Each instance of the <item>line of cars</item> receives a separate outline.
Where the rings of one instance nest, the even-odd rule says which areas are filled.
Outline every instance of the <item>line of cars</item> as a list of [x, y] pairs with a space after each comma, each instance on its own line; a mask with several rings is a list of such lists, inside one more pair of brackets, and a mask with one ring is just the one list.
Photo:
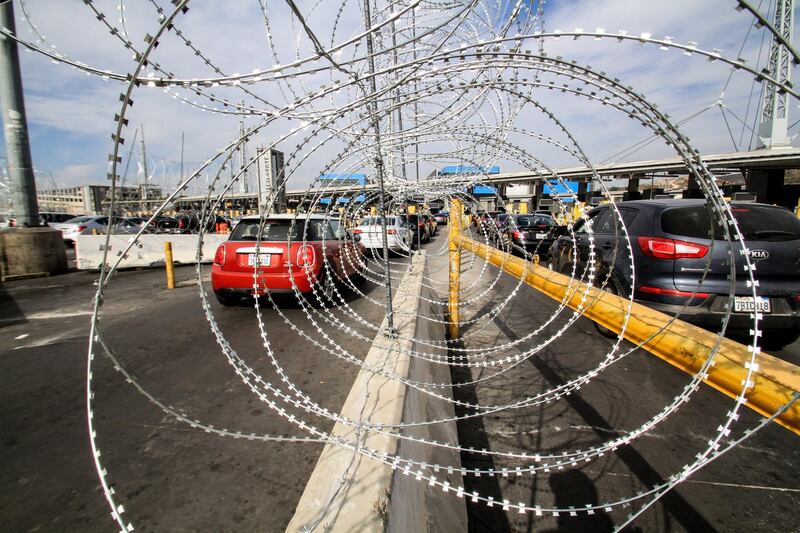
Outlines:
[[437, 223], [430, 214], [413, 215], [401, 214], [386, 215], [385, 219], [375, 215], [366, 216], [354, 227], [348, 230], [339, 221], [320, 214], [276, 214], [264, 219], [258, 216], [248, 216], [241, 219], [226, 241], [217, 248], [212, 265], [211, 279], [212, 289], [217, 300], [225, 306], [235, 305], [245, 298], [264, 293], [314, 293], [318, 302], [333, 303], [336, 288], [360, 277], [366, 265], [367, 250], [382, 251], [384, 240], [384, 224], [387, 249], [397, 253], [409, 252], [415, 244], [428, 240], [436, 233]]
[[[46, 220], [47, 225], [62, 231], [65, 244], [73, 246], [78, 235], [103, 234], [107, 232], [110, 224], [114, 234], [137, 234], [143, 227], [145, 233], [159, 233], [176, 234], [199, 233], [200, 219], [196, 214], [182, 213], [174, 217], [164, 216], [158, 216], [148, 224], [149, 218], [141, 217], [115, 217], [111, 219], [106, 215], [93, 215], [77, 216], [69, 215], [66, 220]], [[223, 224], [227, 227], [234, 226], [235, 222], [220, 216], [209, 217], [206, 223], [206, 231], [214, 232], [219, 225]]]
[[[761, 315], [761, 346], [771, 350], [780, 349], [800, 338], [800, 219], [786, 209], [770, 205], [747, 202], [731, 202], [731, 212], [743, 237], [757, 281], [757, 298], [753, 297], [742, 246], [725, 240], [723, 227], [703, 199], [643, 200], [601, 205], [588, 212], [588, 219], [576, 222], [570, 232], [566, 226], [558, 226], [544, 214], [487, 216], [483, 227], [499, 247], [527, 256], [536, 254], [550, 269], [587, 280], [590, 272], [594, 272], [594, 283], [608, 291], [627, 298], [632, 294], [635, 301], [712, 331], [719, 331], [728, 309], [732, 307], [726, 335], [743, 341], [749, 338], [755, 312]], [[598, 331], [608, 336], [616, 335], [598, 324]]]

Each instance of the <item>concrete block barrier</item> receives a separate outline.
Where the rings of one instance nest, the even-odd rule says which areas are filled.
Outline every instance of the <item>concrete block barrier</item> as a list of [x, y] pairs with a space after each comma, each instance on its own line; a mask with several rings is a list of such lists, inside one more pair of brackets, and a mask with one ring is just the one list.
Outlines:
[[[173, 259], [175, 264], [192, 264], [196, 262], [197, 248], [199, 236], [195, 234], [144, 234], [124, 257], [119, 266], [121, 268], [161, 266], [165, 265], [164, 242], [172, 242]], [[102, 263], [106, 235], [78, 235], [75, 247], [76, 267], [81, 270], [99, 270]], [[108, 263], [113, 264], [126, 248], [134, 235], [111, 235], [109, 243]], [[217, 247], [228, 239], [228, 234], [206, 234], [203, 240], [203, 262], [211, 262]]]
[[[329, 444], [324, 447], [286, 532], [318, 531], [349, 532], [465, 531], [467, 526], [466, 506], [464, 500], [423, 483], [391, 466], [335, 444]], [[441, 315], [442, 309], [419, 296], [436, 300], [431, 291], [423, 286], [425, 256], [423, 252], [418, 254], [394, 295], [395, 323], [399, 338], [385, 336], [386, 319], [374, 340], [365, 360], [366, 364], [401, 377], [424, 381], [450, 382], [448, 365], [435, 365], [409, 356], [408, 352], [416, 348], [416, 340], [445, 340], [444, 324], [418, 318], [422, 316]], [[359, 373], [341, 411], [341, 417], [364, 423], [398, 424], [410, 420], [416, 421], [454, 417], [452, 403], [433, 398], [396, 380], [362, 369]], [[455, 486], [461, 485], [460, 455], [456, 452], [359, 429], [351, 425], [337, 423], [331, 432], [334, 436], [344, 441], [382, 452], [429, 463], [453, 466], [454, 474], [440, 476]], [[437, 441], [458, 442], [455, 422], [444, 424], [404, 428], [405, 434]]]
[[10, 228], [0, 231], [0, 277], [2, 281], [60, 274], [67, 271], [67, 263], [62, 234], [59, 230], [46, 227], [42, 228]]

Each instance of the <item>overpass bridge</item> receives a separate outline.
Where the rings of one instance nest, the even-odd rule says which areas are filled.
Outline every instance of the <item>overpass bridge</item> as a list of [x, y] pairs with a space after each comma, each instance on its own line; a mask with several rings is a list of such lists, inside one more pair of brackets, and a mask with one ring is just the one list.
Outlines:
[[[704, 155], [702, 160], [712, 172], [742, 172], [745, 178], [747, 191], [752, 192], [758, 201], [773, 203], [788, 202], [787, 206], [796, 205], [799, 191], [785, 192], [784, 175], [786, 169], [800, 169], [800, 148], [790, 147]], [[566, 180], [589, 183], [596, 174], [607, 180], [627, 180], [627, 191], [632, 192], [638, 191], [639, 181], [649, 175], [687, 172], [684, 160], [677, 156], [664, 159], [609, 163], [593, 167], [575, 166], [553, 169], [553, 173]], [[294, 208], [306, 204], [320, 191], [330, 190], [332, 196], [339, 198], [377, 191], [377, 185], [369, 183], [362, 185], [331, 186], [310, 191], [306, 189], [286, 190], [287, 205]], [[502, 187], [515, 184], [530, 184], [552, 176], [551, 172], [542, 169], [486, 174], [479, 179], [481, 184], [500, 187], [499, 196], [505, 196]], [[224, 209], [240, 211], [257, 210], [257, 193], [234, 193], [226, 196]], [[205, 195], [179, 197], [173, 204], [177, 210], [201, 207], [206, 199]], [[464, 175], [439, 175], [434, 180], [444, 186], [463, 182]], [[405, 188], [395, 182], [386, 184], [390, 192], [403, 192]], [[697, 189], [696, 185], [690, 180], [688, 190]], [[152, 200], [150, 205], [154, 206], [164, 200]], [[529, 189], [529, 196], [535, 196], [535, 190]], [[412, 187], [418, 187], [417, 183], [408, 183]]]

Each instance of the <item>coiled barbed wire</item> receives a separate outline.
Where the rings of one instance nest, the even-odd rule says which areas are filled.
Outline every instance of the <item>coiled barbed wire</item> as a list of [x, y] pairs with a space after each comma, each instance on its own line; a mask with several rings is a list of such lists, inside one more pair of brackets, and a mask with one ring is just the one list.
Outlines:
[[[104, 68], [65, 54], [41, 33], [34, 9], [20, 0], [33, 40], [1, 31], [29, 50], [59, 64], [121, 85], [119, 108], [115, 109], [108, 175], [113, 189], [119, 185], [118, 169], [134, 96], [163, 89], [165, 96], [187, 104], [187, 113], [208, 112], [220, 116], [248, 117], [251, 123], [178, 184], [152, 212], [150, 223], [205, 174], [209, 176], [200, 213], [197, 268], [203, 311], [222, 353], [237, 375], [297, 436], [258, 435], [241, 430], [217, 429], [148, 392], [116, 352], [98, 320], [106, 291], [127, 252], [141, 239], [144, 229], [115, 258], [108, 255], [109, 233], [94, 305], [87, 364], [87, 414], [95, 465], [114, 519], [123, 531], [133, 528], [101, 462], [94, 420], [93, 364], [100, 352], [154, 405], [186, 424], [227, 437], [296, 442], [324, 442], [354, 451], [458, 497], [537, 516], [610, 511], [635, 504], [641, 506], [618, 527], [625, 527], [663, 494], [779, 415], [746, 430], [736, 424], [753, 382], [761, 333], [759, 312], [752, 315], [750, 356], [740, 395], [693, 459], [661, 484], [632, 495], [575, 509], [497, 502], [491, 497], [437, 479], [434, 473], [458, 471], [465, 476], [535, 474], [591, 461], [630, 443], [659, 425], [693, 397], [714, 360], [732, 315], [734, 287], [744, 277], [750, 296], [757, 298], [757, 278], [739, 227], [711, 171], [676, 121], [660, 110], [644, 92], [576, 58], [547, 54], [548, 49], [569, 38], [575, 47], [615, 44], [629, 54], [633, 45], [680, 53], [685, 62], [708, 61], [725, 65], [737, 76], [771, 85], [796, 100], [798, 92], [759, 68], [757, 60], [725, 56], [721, 50], [650, 33], [544, 29], [549, 3], [495, 0], [358, 2], [321, 0], [308, 6], [259, 0], [257, 10], [268, 57], [258, 59], [248, 73], [231, 73], [223, 62], [204, 51], [193, 31], [190, 0], [132, 5], [119, 1], [119, 26], [107, 12], [111, 4], [84, 0], [85, 8], [135, 62], [128, 70]], [[263, 350], [280, 381], [269, 383], [225, 338], [205, 289], [202, 245], [207, 224], [233, 189], [258, 162], [255, 157], [242, 161], [238, 172], [224, 176], [246, 142], [261, 139], [270, 149], [293, 144], [279, 188], [302, 179], [310, 167], [316, 176], [305, 190], [301, 203], [330, 220], [357, 221], [370, 214], [369, 205], [384, 204], [386, 213], [403, 212], [410, 198], [456, 200], [472, 206], [480, 204], [470, 189], [489, 180], [486, 170], [501, 160], [525, 171], [533, 183], [567, 187], [567, 178], [536, 151], [555, 151], [590, 170], [592, 183], [606, 200], [612, 196], [578, 133], [561, 118], [565, 100], [575, 105], [598, 106], [645, 128], [678, 155], [706, 198], [711, 224], [720, 226], [724, 239], [711, 245], [724, 247], [728, 260], [730, 296], [715, 346], [677, 395], [637, 428], [586, 449], [529, 454], [512, 450], [479, 449], [404, 434], [403, 428], [447, 423], [536, 406], [553, 406], [608, 370], [651, 339], [628, 348], [623, 346], [634, 297], [628, 295], [621, 331], [605, 353], [593, 354], [595, 365], [538, 394], [492, 404], [454, 399], [452, 390], [494, 381], [566, 336], [590, 303], [593, 288], [612, 284], [611, 274], [595, 268], [594, 229], [585, 209], [566, 226], [573, 242], [577, 222], [582, 221], [590, 244], [586, 268], [571, 264], [568, 292], [545, 322], [533, 325], [524, 335], [487, 347], [479, 341], [481, 333], [523, 296], [523, 278], [509, 290], [501, 288], [502, 272], [473, 256], [464, 260], [472, 279], [463, 286], [459, 303], [467, 328], [459, 346], [443, 340], [395, 338], [415, 341], [402, 355], [431, 364], [492, 371], [460, 382], [423, 382], [370, 366], [328, 333], [339, 330], [368, 344], [382, 327], [366, 318], [345, 296], [346, 290], [388, 314], [395, 312], [383, 299], [372, 296], [325, 257], [319, 278], [310, 275], [312, 294], [303, 294], [291, 276], [294, 293], [313, 336], [291, 320], [253, 270], [254, 306]], [[291, 379], [273, 350], [270, 329], [259, 302], [266, 299], [274, 306], [276, 316], [324, 355], [338, 358], [364, 371], [397, 381], [433, 399], [458, 406], [460, 415], [383, 425], [352, 420], [331, 411]], [[498, 470], [434, 464], [382, 452], [316, 428], [315, 418], [430, 446], [515, 460], [519, 466]], [[368, 284], [391, 288], [392, 279], [404, 276], [414, 251], [411, 246], [393, 258], [374, 253], [345, 255], [338, 260], [355, 265]], [[335, 199], [358, 191], [320, 178], [329, 173], [347, 176], [363, 172], [371, 186], [363, 188], [364, 201], [347, 201], [340, 212]], [[636, 276], [631, 241], [619, 209], [611, 203], [618, 240], [613, 254]], [[195, 72], [160, 58], [159, 44], [169, 42], [190, 52], [203, 65]], [[433, 293], [447, 292], [446, 269], [429, 270], [421, 283]], [[274, 213], [275, 190], [258, 214], [262, 217], [255, 248], [261, 247], [265, 220]], [[770, 39], [778, 33], [754, 7], [739, 1]], [[420, 168], [437, 169], [448, 164], [473, 169], [453, 174], [420, 175]], [[291, 220], [304, 246], [309, 238], [308, 221], [298, 214]], [[464, 228], [471, 238], [494, 245], [485, 226]], [[555, 199], [561, 213], [580, 200], [574, 192]], [[448, 256], [446, 245], [426, 250], [429, 259]], [[320, 31], [322, 11], [334, 11], [333, 24]], [[447, 322], [441, 314], [423, 314], [417, 319], [439, 324]], [[135, 21], [148, 28], [139, 45]], [[566, 304], [575, 294], [581, 298], [576, 310]], [[710, 270], [710, 255], [694, 295]], [[323, 278], [339, 281], [330, 288], [319, 283]], [[736, 256], [744, 263], [744, 274], [736, 271]], [[438, 299], [422, 296], [429, 304], [439, 305]], [[476, 305], [491, 302], [476, 314]], [[113, 191], [109, 211], [116, 208]]]

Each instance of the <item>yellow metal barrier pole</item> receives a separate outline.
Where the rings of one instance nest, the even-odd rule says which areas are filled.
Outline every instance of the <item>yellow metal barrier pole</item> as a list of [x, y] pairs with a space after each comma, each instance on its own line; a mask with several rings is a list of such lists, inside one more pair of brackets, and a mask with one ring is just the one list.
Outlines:
[[460, 282], [461, 260], [461, 249], [458, 243], [461, 232], [463, 220], [463, 208], [462, 203], [458, 200], [453, 200], [451, 204], [449, 226], [449, 289], [448, 308], [449, 314], [448, 331], [451, 339], [456, 340], [459, 336], [459, 302]]
[[[581, 311], [585, 317], [619, 333], [630, 305], [630, 315], [624, 334], [625, 338], [682, 370], [693, 375], [700, 370], [717, 341], [717, 335], [698, 327], [647, 307], [593, 287], [585, 296], [586, 284], [483, 244], [459, 234], [452, 238], [451, 246], [470, 251], [557, 301], [564, 301], [570, 308]], [[752, 387], [746, 392], [744, 405], [765, 416], [771, 416], [792, 399], [792, 395], [800, 389], [800, 367], [761, 352], [755, 359], [757, 367], [751, 375]], [[740, 398], [751, 357], [750, 347], [723, 338], [714, 360], [703, 379], [705, 383], [733, 398]], [[800, 435], [800, 406], [796, 403], [776, 419], [777, 423]]]
[[167, 289], [174, 289], [175, 287], [174, 270], [172, 248], [171, 242], [165, 242], [164, 245], [165, 261], [166, 269]]

